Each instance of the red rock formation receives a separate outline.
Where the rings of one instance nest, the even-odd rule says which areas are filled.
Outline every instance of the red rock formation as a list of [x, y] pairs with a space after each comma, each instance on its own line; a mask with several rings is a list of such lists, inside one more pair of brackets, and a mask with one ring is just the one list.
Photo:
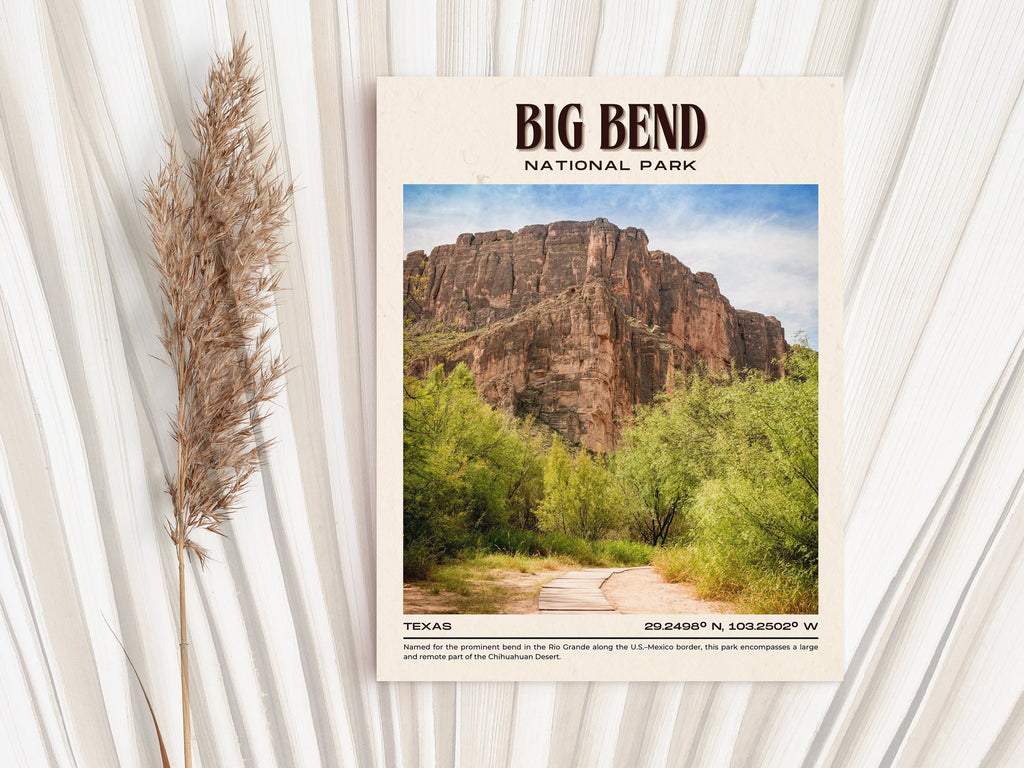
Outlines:
[[720, 292], [713, 274], [692, 272], [669, 253], [648, 250], [646, 233], [636, 228], [620, 229], [603, 218], [588, 222], [562, 222], [524, 227], [514, 234], [508, 230], [460, 235], [455, 244], [437, 246], [427, 258], [423, 251], [410, 252], [405, 261], [406, 312], [412, 335], [424, 338], [439, 331], [459, 331], [409, 363], [410, 373], [422, 374], [441, 361], [450, 369], [463, 360], [475, 374], [478, 388], [489, 401], [520, 415], [531, 413], [569, 439], [596, 451], [614, 448], [622, 419], [629, 417], [635, 404], [648, 401], [663, 388], [669, 367], [686, 370], [702, 360], [713, 370], [752, 368], [773, 376], [782, 372], [778, 361], [787, 350], [783, 329], [777, 319], [734, 308]]

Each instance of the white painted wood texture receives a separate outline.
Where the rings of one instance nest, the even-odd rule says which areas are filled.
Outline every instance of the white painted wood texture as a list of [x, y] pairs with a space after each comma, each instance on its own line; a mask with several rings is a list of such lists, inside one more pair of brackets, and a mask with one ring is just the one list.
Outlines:
[[[723, 2], [540, 0], [351, 0], [0, 0], [0, 763], [16, 766], [157, 766], [159, 762], [143, 701], [105, 622], [124, 639], [149, 687], [176, 765], [180, 765], [172, 551], [159, 528], [168, 508], [161, 479], [173, 451], [165, 414], [174, 404], [170, 372], [157, 361], [158, 295], [138, 199], [170, 131], [182, 131], [212, 54], [246, 32], [266, 76], [267, 112], [287, 172], [298, 180], [284, 294], [278, 306], [283, 347], [294, 365], [271, 428], [280, 438], [227, 542], [214, 542], [214, 566], [189, 573], [197, 765], [206, 766], [1000, 766], [1024, 765], [1024, 601], [1024, 103], [1024, 7], [1020, 2], [745, 0]], [[373, 655], [374, 78], [381, 75], [845, 75], [846, 680], [841, 684], [376, 684]]]

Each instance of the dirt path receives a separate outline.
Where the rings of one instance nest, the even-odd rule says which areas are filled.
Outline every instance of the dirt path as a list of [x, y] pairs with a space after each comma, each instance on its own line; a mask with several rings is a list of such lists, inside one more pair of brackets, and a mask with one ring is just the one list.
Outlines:
[[735, 612], [735, 607], [731, 602], [704, 600], [697, 597], [692, 587], [686, 584], [665, 582], [650, 566], [619, 571], [609, 576], [600, 589], [617, 614], [702, 614]]
[[403, 593], [405, 614], [476, 614], [485, 613], [518, 614], [595, 612], [656, 615], [734, 613], [736, 607], [729, 602], [703, 600], [697, 597], [691, 585], [667, 583], [650, 566], [630, 568], [587, 569], [572, 571], [545, 569], [532, 573], [495, 569], [486, 573], [486, 577], [466, 581], [467, 591], [461, 593], [432, 589], [423, 584], [406, 584]]
[[420, 584], [405, 583], [403, 591], [404, 614], [477, 614], [484, 613], [523, 614], [538, 613], [538, 595], [543, 584], [559, 576], [563, 571], [545, 569], [534, 573], [500, 570], [490, 572], [487, 579], [475, 579], [467, 582], [471, 590], [467, 595], [448, 591], [435, 591]]

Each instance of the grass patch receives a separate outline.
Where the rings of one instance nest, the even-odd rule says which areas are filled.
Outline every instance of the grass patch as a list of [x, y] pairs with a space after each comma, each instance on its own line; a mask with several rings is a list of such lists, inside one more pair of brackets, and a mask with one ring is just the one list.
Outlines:
[[[507, 530], [479, 538], [474, 546], [439, 563], [430, 561], [430, 556], [417, 557], [416, 548], [406, 552], [406, 581], [435, 593], [449, 595], [459, 613], [498, 613], [509, 600], [527, 594], [522, 588], [514, 589], [498, 582], [510, 572], [535, 575], [547, 571], [564, 571], [598, 567], [627, 567], [651, 565], [668, 583], [690, 583], [699, 599], [733, 601], [739, 613], [760, 614], [812, 614], [818, 611], [817, 580], [796, 568], [769, 562], [751, 562], [738, 557], [735, 550], [698, 542], [685, 546], [657, 547], [629, 540], [602, 540], [594, 542], [565, 535]], [[409, 569], [410, 556], [418, 567]], [[537, 586], [533, 591], [533, 597], [540, 593]]]
[[[438, 564], [429, 564], [429, 557], [417, 562], [422, 568], [409, 569], [409, 552], [406, 553], [406, 583], [443, 598], [446, 612], [473, 614], [507, 613], [510, 603], [536, 602], [542, 584], [563, 572], [592, 567], [618, 567], [650, 564], [654, 548], [641, 543], [613, 540], [592, 542], [561, 535], [547, 535], [511, 531], [493, 535], [492, 540], [482, 540], [478, 548], [467, 550]], [[531, 586], [512, 583], [514, 574], [540, 576]]]
[[586, 568], [591, 567], [620, 567], [649, 565], [655, 548], [646, 544], [625, 540], [602, 540], [593, 542], [557, 533], [547, 534], [526, 531], [506, 530], [492, 534], [483, 541], [484, 548], [493, 552], [514, 556], [524, 555], [538, 557], [558, 558], [572, 567]]
[[512, 600], [536, 601], [540, 592], [541, 584], [525, 587], [506, 584], [509, 573], [537, 575], [550, 570], [550, 578], [574, 567], [573, 563], [559, 557], [533, 557], [525, 555], [475, 552], [467, 554], [459, 559], [434, 567], [427, 578], [413, 582], [416, 586], [446, 598], [449, 613], [486, 614], [501, 613]]
[[602, 561], [602, 565], [620, 567], [645, 566], [650, 564], [658, 548], [644, 543], [626, 540], [607, 540], [597, 542], [593, 545], [595, 552]]
[[712, 546], [692, 545], [688, 547], [670, 547], [655, 553], [652, 562], [654, 569], [668, 582], [691, 582], [699, 598], [736, 601], [738, 613], [761, 614], [813, 614], [818, 612], [818, 589], [816, 580], [795, 569], [788, 570], [776, 564], [754, 564], [736, 561]]

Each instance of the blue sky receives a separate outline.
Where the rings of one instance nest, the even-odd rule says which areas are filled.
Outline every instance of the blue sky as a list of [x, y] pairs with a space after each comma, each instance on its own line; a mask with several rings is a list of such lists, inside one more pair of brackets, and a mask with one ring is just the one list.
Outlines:
[[560, 220], [588, 220], [603, 216], [622, 228], [633, 226], [646, 230], [650, 248], [666, 251], [695, 271], [707, 271], [716, 275], [721, 289], [735, 307], [773, 315], [781, 321], [791, 343], [799, 330], [805, 332], [812, 347], [818, 348], [817, 269], [818, 197], [816, 185], [406, 185], [404, 189], [404, 253], [454, 242], [459, 233], [506, 229], [515, 230], [530, 224], [544, 224]]

